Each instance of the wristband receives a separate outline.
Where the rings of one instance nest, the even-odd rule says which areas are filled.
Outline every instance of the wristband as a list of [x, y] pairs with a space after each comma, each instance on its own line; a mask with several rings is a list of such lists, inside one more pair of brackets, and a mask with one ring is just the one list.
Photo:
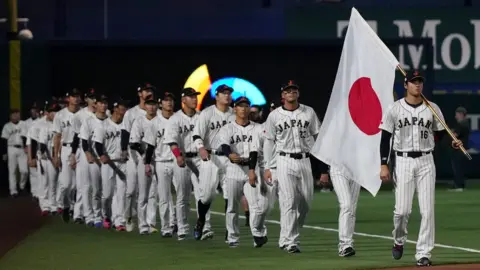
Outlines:
[[180, 156], [181, 156], [181, 152], [180, 152], [179, 148], [176, 148], [172, 150], [172, 152], [176, 158]]

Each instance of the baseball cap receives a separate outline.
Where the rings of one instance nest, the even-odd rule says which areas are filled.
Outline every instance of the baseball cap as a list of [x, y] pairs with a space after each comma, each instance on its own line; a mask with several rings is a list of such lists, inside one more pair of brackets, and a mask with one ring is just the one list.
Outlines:
[[66, 97], [75, 96], [82, 96], [81, 92], [77, 88], [73, 88], [72, 90], [66, 93]]
[[127, 107], [129, 103], [130, 102], [121, 98], [118, 98], [114, 100], [113, 103], [113, 107], [117, 107], [122, 105]]
[[242, 104], [247, 104], [249, 107], [251, 103], [250, 102], [248, 99], [249, 98], [243, 97], [238, 98], [234, 103], [234, 106], [238, 106]]
[[457, 108], [456, 108], [455, 112], [466, 114], [467, 114], [467, 112], [466, 108], [465, 108], [461, 106]]
[[288, 82], [281, 87], [281, 91], [284, 91], [291, 88], [298, 89], [299, 89], [299, 87], [293, 80], [289, 80]]
[[193, 96], [200, 95], [200, 92], [198, 92], [194, 89], [189, 87], [185, 88], [181, 91], [181, 97], [188, 96]]
[[57, 112], [61, 110], [61, 108], [60, 104], [59, 104], [55, 102], [51, 102], [47, 104], [46, 103], [46, 107], [45, 111], [50, 112]]
[[159, 101], [160, 103], [162, 99], [163, 100], [167, 98], [170, 98], [175, 99], [175, 97], [173, 93], [169, 92], [163, 92], [159, 97]]
[[150, 99], [145, 101], [145, 105], [157, 105], [157, 101], [154, 100], [154, 99]]
[[219, 86], [215, 89], [216, 94], [221, 93], [227, 92], [227, 91], [231, 93], [232, 92], [235, 90], [231, 87], [227, 85], [223, 84]]
[[93, 99], [97, 96], [95, 96], [95, 92], [96, 92], [94, 88], [89, 88], [87, 92], [85, 92], [84, 97], [87, 98]]
[[94, 98], [96, 102], [108, 103], [108, 97], [106, 95], [102, 94], [98, 94], [93, 96], [90, 98]]
[[405, 82], [410, 82], [417, 79], [422, 81], [423, 82], [425, 80], [421, 73], [417, 70], [410, 72], [408, 72], [405, 78]]
[[145, 90], [150, 91], [155, 91], [156, 89], [156, 87], [149, 83], [144, 83], [140, 85], [137, 89], [138, 92]]

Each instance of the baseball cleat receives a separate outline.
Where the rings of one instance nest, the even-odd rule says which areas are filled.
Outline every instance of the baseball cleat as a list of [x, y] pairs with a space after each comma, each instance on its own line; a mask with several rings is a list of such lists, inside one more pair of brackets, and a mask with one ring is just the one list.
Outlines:
[[204, 223], [197, 219], [197, 222], [194, 228], [194, 239], [197, 240], [201, 240], [202, 238]]
[[158, 233], [158, 229], [156, 229], [153, 225], [149, 225], [149, 232], [153, 234], [154, 233]]
[[141, 230], [140, 235], [149, 235], [149, 231], [142, 231]]
[[103, 222], [103, 227], [106, 229], [110, 229], [112, 226], [111, 221], [109, 219], [105, 219]]
[[350, 257], [355, 255], [356, 254], [355, 250], [351, 247], [348, 247], [339, 252], [339, 256], [342, 257]]
[[56, 216], [58, 214], [57, 211], [51, 211], [50, 214], [52, 216]]
[[289, 247], [288, 246], [287, 251], [289, 253], [301, 253], [300, 249], [295, 245], [293, 245]]
[[97, 228], [102, 228], [103, 226], [102, 222], [97, 222], [93, 225]]
[[68, 223], [70, 219], [70, 215], [69, 211], [70, 213], [69, 209], [64, 209], [62, 213], [62, 220], [66, 223]]
[[132, 232], [134, 229], [134, 224], [131, 218], [130, 217], [127, 221], [126, 226], [126, 231], [128, 232]]
[[126, 230], [125, 226], [121, 225], [117, 226], [116, 227], [116, 231], [121, 232], [122, 231], [126, 231]]
[[172, 227], [171, 225], [172, 230], [172, 234], [174, 235], [177, 234], [178, 230], [178, 226], [177, 225], [173, 225]]
[[392, 257], [396, 260], [400, 260], [402, 258], [403, 254], [403, 245], [397, 245], [395, 244], [392, 248]]
[[74, 220], [74, 224], [84, 224], [84, 220], [81, 218], [77, 218]]
[[424, 257], [420, 259], [416, 262], [416, 266], [422, 267], [431, 266], [432, 266], [432, 263], [428, 258]]
[[178, 241], [182, 241], [187, 239], [187, 235], [185, 234], [180, 234], [182, 235], [178, 235]]
[[201, 240], [205, 240], [212, 239], [214, 235], [213, 231], [212, 231], [207, 230], [203, 231], [201, 238]]
[[254, 237], [256, 236], [253, 237], [254, 241], [254, 246], [255, 248], [259, 248], [266, 244], [268, 242], [268, 238], [266, 236], [264, 237]]
[[41, 216], [49, 216], [50, 212], [45, 210], [41, 212]]
[[229, 242], [228, 245], [230, 248], [235, 248], [239, 246], [239, 242]]
[[229, 244], [227, 243], [229, 243], [228, 240], [228, 231], [229, 230], [225, 231], [225, 240], [224, 238], [225, 243]]
[[173, 237], [172, 233], [168, 232], [167, 233], [163, 233], [162, 236], [164, 238], [172, 238]]
[[95, 225], [96, 224], [92, 221], [91, 221], [86, 224], [88, 228], [89, 227], [94, 227]]
[[11, 197], [13, 198], [17, 198], [18, 196], [18, 194], [16, 193], [14, 194], [12, 194]]

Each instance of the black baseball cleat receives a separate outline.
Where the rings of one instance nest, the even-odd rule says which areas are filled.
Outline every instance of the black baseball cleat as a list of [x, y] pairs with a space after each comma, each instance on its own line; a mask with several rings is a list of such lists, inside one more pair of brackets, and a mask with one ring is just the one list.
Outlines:
[[171, 226], [172, 228], [172, 233], [173, 235], [177, 234], [178, 230], [178, 226], [176, 225]]
[[396, 260], [400, 260], [402, 258], [403, 254], [403, 245], [397, 245], [395, 244], [392, 248], [392, 257]]
[[356, 254], [355, 250], [351, 247], [348, 247], [339, 252], [339, 256], [342, 257], [350, 257], [355, 255]]
[[288, 247], [287, 250], [288, 253], [301, 253], [300, 249], [295, 245]]
[[433, 266], [432, 265], [432, 263], [428, 258], [424, 257], [420, 259], [416, 262], [416, 266], [421, 267]]
[[84, 224], [84, 220], [81, 218], [77, 218], [74, 220], [74, 224]]
[[62, 219], [65, 223], [68, 223], [70, 220], [70, 215], [69, 211], [70, 212], [68, 208], [64, 209], [63, 209], [62, 213], [61, 211]]
[[161, 235], [163, 236], [161, 237], [166, 238], [172, 238], [173, 236], [173, 234], [168, 232]]
[[268, 237], [264, 236], [266, 237], [254, 237], [256, 236], [253, 237], [254, 241], [254, 246], [255, 248], [259, 248], [266, 244], [268, 241]]
[[195, 227], [194, 228], [194, 239], [197, 240], [201, 240], [202, 237], [204, 224], [198, 220], [197, 219], [197, 223]]
[[91, 228], [95, 227], [95, 223], [92, 221], [91, 221], [86, 224], [88, 228], [89, 227]]

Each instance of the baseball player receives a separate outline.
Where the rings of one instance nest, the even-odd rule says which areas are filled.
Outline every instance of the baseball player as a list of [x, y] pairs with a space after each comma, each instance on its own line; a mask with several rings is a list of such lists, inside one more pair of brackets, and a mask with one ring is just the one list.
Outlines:
[[[121, 148], [121, 132], [122, 128], [121, 124], [126, 112], [126, 103], [120, 100], [113, 103], [113, 112], [111, 117], [104, 120], [100, 126], [95, 129], [92, 138], [95, 150], [101, 161], [102, 197], [101, 201], [104, 220], [103, 223], [104, 228], [109, 229], [112, 227], [112, 204], [116, 207], [115, 213], [124, 213], [126, 205], [125, 203], [126, 199], [127, 181], [126, 176], [127, 166]], [[126, 220], [124, 215], [120, 215], [114, 220], [116, 231], [125, 231]], [[114, 192], [115, 191], [117, 201], [114, 205], [112, 202]]]
[[[264, 156], [266, 164], [271, 164], [273, 153], [273, 147], [275, 144], [277, 154], [276, 159], [278, 183], [279, 201], [281, 217], [281, 233], [285, 238], [283, 244], [285, 249], [290, 253], [296, 253], [300, 252], [299, 243], [299, 230], [303, 225], [313, 197], [313, 178], [309, 154], [310, 148], [309, 144], [310, 136], [316, 138], [320, 128], [320, 123], [315, 112], [312, 108], [299, 103], [299, 86], [292, 81], [290, 81], [281, 88], [284, 105], [271, 112], [266, 120], [265, 127]], [[270, 170], [265, 170], [265, 179], [272, 179]], [[327, 174], [326, 169], [322, 174]]]
[[92, 227], [94, 226], [98, 228], [102, 227], [101, 194], [101, 164], [98, 156], [95, 152], [92, 137], [95, 129], [100, 128], [108, 117], [107, 113], [108, 103], [106, 96], [102, 95], [95, 97], [91, 92], [86, 99], [89, 104], [93, 99], [95, 103], [95, 115], [92, 117], [86, 117], [84, 121], [81, 125], [78, 137], [81, 141], [81, 148], [85, 159], [86, 171], [83, 193], [83, 201], [86, 226]]
[[38, 157], [38, 169], [39, 183], [38, 187], [39, 201], [39, 205], [42, 212], [42, 216], [46, 216], [56, 211], [57, 207], [55, 196], [58, 172], [54, 166], [52, 158], [53, 150], [54, 127], [53, 123], [56, 113], [61, 109], [58, 104], [51, 102], [45, 108], [46, 115], [37, 126], [38, 133], [34, 140], [38, 142], [39, 153], [35, 152], [35, 156]]
[[[161, 233], [163, 237], [172, 237], [175, 228], [172, 224], [171, 218], [176, 209], [179, 211], [180, 227], [188, 226], [188, 204], [190, 191], [184, 189], [191, 189], [191, 185], [179, 185], [179, 180], [183, 180], [183, 176], [176, 177], [174, 182], [174, 157], [167, 144], [164, 144], [165, 132], [168, 126], [169, 120], [173, 114], [174, 102], [174, 95], [166, 91], [161, 99], [161, 113], [156, 115], [152, 121], [152, 125], [149, 131], [145, 133], [143, 140], [147, 145], [145, 165], [146, 173], [151, 175], [154, 170], [157, 181], [157, 189], [159, 210], [161, 222]], [[177, 192], [177, 208], [173, 207], [173, 200], [171, 192], [172, 182]], [[156, 110], [158, 105], [153, 103], [151, 110]], [[152, 168], [152, 157], [154, 157], [154, 168]]]
[[25, 148], [26, 138], [23, 136], [25, 127], [24, 126], [24, 122], [20, 120], [20, 111], [16, 109], [12, 109], [10, 113], [10, 121], [4, 125], [1, 136], [3, 145], [3, 160], [8, 161], [9, 181], [9, 187], [11, 197], [18, 197], [16, 170], [18, 165], [20, 176], [20, 190], [23, 191], [26, 185], [28, 175], [27, 156], [27, 148]]
[[[87, 106], [79, 110], [76, 114], [74, 119], [73, 128], [75, 133], [72, 145], [72, 153], [78, 156], [77, 166], [75, 171], [76, 189], [76, 199], [74, 213], [74, 223], [79, 224], [87, 223], [87, 225], [93, 227], [94, 223], [92, 219], [93, 211], [91, 203], [91, 195], [90, 188], [91, 190], [89, 175], [88, 163], [84, 151], [77, 151], [81, 144], [79, 136], [81, 127], [87, 120], [87, 119], [95, 117], [95, 90], [91, 87], [84, 95], [84, 99]], [[85, 219], [82, 217], [82, 213]]]
[[[381, 160], [381, 169], [380, 176], [383, 181], [387, 181], [390, 176], [388, 165], [390, 145], [390, 140], [393, 134], [394, 140], [393, 149], [395, 156], [394, 178], [396, 187], [395, 192], [394, 227], [393, 233], [394, 243], [392, 250], [393, 259], [399, 260], [403, 255], [404, 245], [407, 239], [407, 226], [412, 207], [413, 196], [416, 188], [421, 216], [421, 221], [415, 256], [417, 266], [431, 266], [431, 252], [434, 248], [435, 238], [434, 232], [435, 228], [434, 210], [435, 200], [435, 187], [436, 173], [433, 154], [435, 144], [434, 133], [438, 133], [439, 137], [443, 137], [445, 133], [444, 127], [434, 116], [431, 110], [427, 108], [422, 96], [424, 77], [417, 71], [407, 74], [404, 84], [406, 91], [406, 97], [397, 101], [387, 109], [379, 126], [382, 131], [380, 148]], [[443, 115], [436, 103], [428, 102], [440, 117], [443, 121]], [[452, 141], [452, 146], [457, 149], [462, 145], [461, 141]]]
[[[220, 85], [216, 90], [216, 104], [207, 108], [200, 113], [198, 121], [194, 128], [193, 137], [201, 158], [205, 161], [210, 159], [219, 168], [219, 177], [223, 192], [223, 196], [225, 200], [225, 212], [228, 204], [228, 196], [225, 187], [225, 166], [228, 161], [228, 159], [220, 149], [218, 133], [221, 127], [234, 120], [233, 110], [230, 106], [232, 99], [231, 93], [234, 89], [226, 85]], [[198, 216], [197, 224], [194, 231], [195, 239], [201, 239], [207, 237], [212, 238], [214, 233], [209, 230], [203, 233], [206, 219], [206, 215], [215, 194], [201, 194], [200, 197], [205, 198], [203, 202], [200, 199], [197, 203]], [[199, 182], [200, 187], [198, 191], [210, 193], [210, 183], [203, 183]]]
[[[126, 112], [122, 124], [122, 131], [121, 140], [122, 158], [127, 159], [127, 187], [125, 213], [121, 213], [127, 221], [127, 226], [129, 229], [134, 227], [132, 220], [132, 213], [134, 205], [134, 199], [137, 188], [137, 168], [140, 158], [137, 152], [129, 147], [130, 132], [134, 121], [136, 119], [140, 116], [146, 116], [145, 105], [145, 101], [148, 100], [153, 99], [153, 93], [156, 89], [153, 85], [146, 83], [137, 88], [137, 94], [139, 98], [139, 104]], [[152, 228], [153, 231], [156, 228]]]
[[[178, 240], [185, 240], [189, 232], [189, 225], [188, 218], [190, 201], [189, 200], [192, 185], [193, 186], [195, 199], [198, 203], [200, 197], [198, 193], [198, 177], [199, 173], [198, 168], [201, 161], [194, 143], [193, 136], [194, 129], [200, 115], [196, 110], [198, 100], [197, 97], [200, 93], [191, 88], [184, 88], [181, 93], [182, 109], [178, 111], [169, 119], [167, 127], [165, 131], [163, 143], [169, 146], [171, 151], [175, 159], [175, 164], [173, 164], [173, 176], [174, 186], [176, 190], [176, 204], [178, 231]], [[210, 212], [205, 213], [205, 225], [203, 229], [203, 236], [207, 239], [213, 236], [210, 230]], [[157, 175], [159, 172], [159, 168], [157, 168]]]
[[30, 137], [31, 131], [33, 127], [39, 119], [39, 112], [35, 103], [30, 110], [30, 118], [24, 121], [24, 134], [21, 135], [26, 138], [27, 154], [27, 160], [29, 171], [29, 178], [31, 193], [34, 198], [38, 198], [37, 189], [38, 184], [39, 186], [39, 180], [37, 174], [37, 170], [36, 166], [37, 164], [36, 159], [37, 143], [35, 140], [33, 147], [33, 154], [32, 151], [32, 142]]
[[[259, 138], [263, 132], [259, 127], [259, 124], [249, 121], [250, 105], [249, 99], [242, 97], [235, 102], [234, 106], [236, 118], [234, 122], [229, 123], [220, 129], [219, 135], [219, 139], [222, 151], [228, 157], [229, 161], [226, 165], [226, 174], [225, 185], [228, 196], [228, 203], [226, 215], [226, 223], [228, 234], [228, 245], [233, 248], [239, 245], [240, 228], [238, 222], [238, 207], [241, 201], [245, 183], [248, 181], [251, 186], [259, 189], [266, 188], [257, 179], [257, 175], [256, 171], [257, 167], [259, 143]], [[266, 243], [266, 235], [254, 235], [254, 244], [259, 247]]]
[[65, 95], [68, 97], [68, 106], [56, 113], [53, 124], [55, 134], [54, 141], [53, 155], [52, 156], [54, 165], [59, 171], [57, 191], [56, 195], [57, 199], [58, 212], [62, 214], [62, 218], [65, 222], [69, 222], [70, 217], [71, 202], [75, 202], [74, 189], [75, 191], [75, 170], [77, 161], [77, 157], [72, 152], [72, 145], [74, 138], [74, 130], [73, 126], [75, 115], [79, 109], [79, 104], [81, 100], [81, 94], [79, 90], [75, 89]]

